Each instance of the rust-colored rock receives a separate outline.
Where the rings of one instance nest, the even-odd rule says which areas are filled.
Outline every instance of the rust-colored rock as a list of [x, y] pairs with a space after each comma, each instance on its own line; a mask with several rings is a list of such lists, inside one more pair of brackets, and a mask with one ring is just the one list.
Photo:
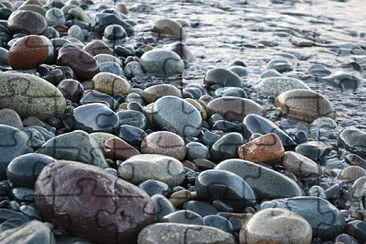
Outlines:
[[8, 61], [10, 66], [14, 69], [32, 69], [37, 67], [41, 64], [45, 62], [49, 54], [49, 53], [53, 52], [53, 46], [51, 41], [45, 36], [29, 35], [19, 39], [13, 44], [9, 50], [8, 57]]
[[140, 152], [132, 146], [123, 140], [118, 138], [111, 138], [105, 142], [103, 150], [103, 153], [105, 157], [110, 158], [116, 160], [125, 160], [135, 155], [141, 154], [140, 153]]
[[82, 236], [86, 238], [93, 243], [108, 243], [112, 244], [123, 243], [136, 243], [137, 236], [141, 229], [150, 224], [154, 223], [156, 218], [154, 211], [153, 203], [149, 197], [144, 191], [133, 185], [99, 168], [89, 165], [71, 161], [57, 161], [43, 168], [38, 178], [35, 187], [35, 201], [40, 211], [41, 216], [46, 220], [65, 229], [70, 233]]
[[265, 162], [277, 161], [281, 159], [284, 155], [285, 151], [280, 139], [276, 134], [270, 133], [272, 134], [267, 134], [254, 139], [246, 143], [238, 148], [238, 154], [240, 158], [256, 163]]

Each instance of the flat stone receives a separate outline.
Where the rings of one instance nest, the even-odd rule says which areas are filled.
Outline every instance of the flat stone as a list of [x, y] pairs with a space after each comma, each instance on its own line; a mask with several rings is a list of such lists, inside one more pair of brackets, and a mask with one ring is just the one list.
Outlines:
[[335, 111], [332, 105], [329, 100], [320, 94], [316, 92], [310, 90], [298, 89], [283, 92], [276, 98], [275, 105], [280, 108], [286, 114], [291, 117], [308, 122], [312, 122], [316, 119], [320, 117], [326, 117], [335, 118]]
[[229, 69], [220, 68], [216, 68], [207, 71], [204, 78], [204, 85], [209, 88], [211, 86], [216, 85], [220, 87], [238, 87], [242, 88], [244, 84], [243, 80], [235, 73], [229, 70]]
[[60, 159], [77, 161], [82, 162], [93, 165], [103, 168], [107, 168], [108, 166], [102, 153], [98, 145], [92, 137], [87, 133], [80, 130], [76, 130], [72, 132], [59, 135], [49, 140], [40, 147], [36, 152], [37, 153], [48, 155], [56, 159]]
[[276, 208], [284, 208], [289, 210], [301, 216], [307, 220], [310, 224], [313, 230], [313, 235], [322, 238], [326, 238], [330, 239], [335, 237], [342, 232], [344, 225], [345, 221], [343, 216], [338, 209], [326, 200], [321, 198], [315, 197], [305, 196], [307, 197], [301, 197], [287, 198], [265, 202], [261, 204], [261, 209]]
[[317, 177], [321, 176], [322, 174], [322, 170], [319, 165], [309, 158], [295, 152], [287, 151], [284, 156], [282, 160], [282, 166], [283, 166], [285, 170], [289, 171], [300, 177], [306, 178]]
[[279, 161], [285, 155], [285, 151], [283, 146], [279, 138], [276, 134], [270, 133], [259, 137], [252, 140], [246, 143], [238, 148], [238, 154], [240, 158], [253, 162], [257, 163], [264, 162]]
[[121, 164], [118, 169], [119, 177], [130, 182], [134, 184], [139, 184], [144, 181], [150, 179], [158, 180], [164, 182], [170, 186], [175, 186], [179, 185], [183, 182], [184, 178], [184, 168], [181, 162], [174, 158], [162, 155], [150, 154], [142, 154], [140, 155], [136, 155], [128, 159]]
[[248, 222], [245, 228], [242, 228], [239, 235], [240, 243], [252, 244], [257, 243], [289, 243], [310, 244], [312, 240], [312, 229], [308, 222], [302, 217], [297, 214], [286, 209], [282, 209], [268, 208], [255, 213], [253, 217]]
[[97, 243], [108, 243], [115, 244], [123, 242], [135, 243], [140, 230], [146, 226], [155, 222], [156, 217], [152, 201], [146, 193], [137, 187], [110, 174], [99, 168], [89, 165], [71, 161], [58, 161], [45, 167], [38, 178], [35, 186], [36, 194], [36, 203], [39, 208], [42, 218], [73, 233], [86, 237], [90, 242]]
[[228, 159], [218, 164], [215, 168], [216, 169], [229, 171], [238, 175], [242, 178], [251, 186], [254, 191], [256, 195], [258, 200], [275, 199], [279, 198], [294, 197], [304, 195], [302, 190], [295, 181], [284, 175], [273, 170], [257, 164], [248, 161], [237, 159]]
[[263, 94], [267, 96], [277, 96], [286, 91], [297, 89], [310, 89], [307, 85], [300, 80], [294, 78], [288, 77], [272, 77], [268, 78], [263, 78], [259, 84], [255, 86], [255, 88], [258, 92]]
[[218, 212], [215, 207], [214, 207], [210, 204], [206, 202], [202, 201], [190, 200], [192, 201], [185, 202], [183, 205], [183, 209], [192, 211], [198, 214], [203, 217], [207, 216], [208, 215], [214, 215]]

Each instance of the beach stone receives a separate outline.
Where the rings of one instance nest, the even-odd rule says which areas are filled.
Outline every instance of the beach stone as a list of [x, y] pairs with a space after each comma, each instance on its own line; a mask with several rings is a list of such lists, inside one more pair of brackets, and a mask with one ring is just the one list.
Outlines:
[[86, 92], [82, 98], [81, 97], [80, 102], [81, 104], [98, 103], [102, 103], [108, 105], [109, 105], [110, 108], [113, 109], [117, 108], [119, 104], [118, 103], [113, 97], [107, 94], [99, 92], [94, 90], [89, 90], [91, 91]]
[[166, 222], [183, 224], [196, 225], [204, 225], [202, 217], [198, 214], [192, 211], [188, 210], [178, 210], [178, 211], [171, 213], [165, 216], [161, 219], [161, 222]]
[[235, 66], [230, 66], [228, 69], [233, 72], [237, 74], [238, 76], [243, 77], [241, 76], [246, 76], [248, 75], [248, 71], [245, 67], [237, 65], [233, 65]]
[[45, 12], [45, 17], [47, 21], [48, 25], [54, 26], [57, 25], [64, 25], [66, 22], [65, 16], [62, 10], [58, 8], [54, 7], [49, 9], [48, 9], [46, 13]]
[[282, 76], [281, 73], [280, 73], [276, 70], [268, 70], [264, 71], [261, 75], [262, 80], [263, 79], [265, 78], [276, 77], [280, 77]]
[[95, 22], [96, 20], [95, 30], [97, 33], [102, 34], [106, 28], [110, 25], [117, 24], [123, 27], [129, 36], [133, 35], [134, 31], [133, 26], [128, 23], [121, 17], [123, 16], [119, 14], [115, 11], [111, 13], [103, 13], [97, 16]]
[[92, 80], [93, 84], [93, 89], [98, 91], [104, 93], [111, 95], [122, 94], [120, 95], [125, 95], [131, 92], [131, 87], [129, 82], [124, 78], [112, 73], [106, 72], [100, 72], [94, 76]]
[[36, 129], [37, 128], [26, 128], [22, 130], [26, 133], [27, 133], [28, 137], [29, 137], [28, 146], [35, 148], [37, 148], [42, 145], [45, 141], [45, 139], [41, 132]]
[[[179, 41], [177, 42], [175, 42], [169, 45], [169, 49], [174, 52], [178, 54], [182, 59], [187, 61], [189, 62], [194, 61], [195, 57], [194, 55], [187, 47], [183, 42]], [[183, 29], [184, 31], [184, 28]]]
[[251, 100], [245, 98], [231, 97], [221, 97], [215, 99], [208, 103], [207, 107], [207, 111], [210, 116], [215, 113], [222, 115], [226, 120], [233, 121], [242, 121], [246, 115], [251, 114], [263, 115], [264, 109], [259, 104]]
[[185, 202], [183, 205], [183, 209], [192, 211], [198, 214], [203, 217], [207, 216], [208, 215], [214, 215], [218, 212], [215, 207], [214, 207], [210, 204], [206, 202], [202, 201], [190, 200], [192, 201]]
[[95, 132], [90, 134], [90, 137], [93, 138], [99, 147], [102, 148], [104, 147], [107, 140], [115, 138], [121, 139], [119, 137], [110, 133], [100, 132]]
[[249, 184], [254, 191], [256, 195], [258, 200], [264, 200], [281, 198], [301, 196], [303, 192], [296, 182], [284, 175], [266, 167], [247, 161], [239, 159], [229, 159], [219, 163], [214, 169], [220, 170], [224, 170], [229, 171], [239, 176]]
[[83, 131], [79, 130], [75, 130], [75, 131], [59, 135], [49, 140], [40, 147], [36, 152], [37, 153], [48, 155], [56, 159], [71, 160], [75, 161], [82, 162], [103, 168], [107, 168], [108, 166], [102, 153], [98, 145], [92, 137], [87, 133]]
[[336, 237], [334, 242], [336, 243], [353, 244], [359, 244], [359, 242], [353, 237], [347, 234], [343, 233], [341, 234]]
[[215, 142], [210, 149], [211, 159], [216, 162], [219, 162], [226, 159], [239, 157], [238, 156], [238, 149], [244, 142], [243, 136], [239, 133], [235, 132], [231, 132], [224, 135]]
[[261, 116], [254, 114], [249, 114], [244, 118], [243, 123], [246, 127], [252, 134], [255, 133], [265, 134], [272, 133], [277, 135], [281, 141], [284, 147], [291, 147], [296, 146], [296, 142], [287, 134], [274, 123], [268, 119], [265, 118]]
[[166, 183], [156, 180], [146, 180], [139, 185], [139, 188], [143, 190], [151, 197], [155, 195], [159, 195], [168, 196], [169, 192], [170, 194], [170, 189], [168, 185]]
[[185, 158], [187, 151], [184, 140], [178, 135], [171, 132], [163, 131], [157, 131], [159, 132], [154, 132], [145, 137], [141, 144], [141, 152], [145, 154], [158, 154], [173, 157], [179, 160], [183, 160]]
[[207, 226], [203, 226], [191, 225], [175, 223], [159, 223], [148, 226], [140, 232], [137, 244], [156, 243], [175, 244], [196, 243], [207, 244], [211, 243], [220, 244], [234, 244], [236, 243], [234, 238], [231, 234], [216, 228]]
[[255, 86], [255, 88], [258, 92], [263, 94], [267, 96], [277, 96], [286, 91], [297, 89], [306, 89], [310, 90], [310, 88], [304, 83], [300, 80], [294, 78], [288, 77], [272, 77], [268, 78], [263, 78], [259, 84]]
[[115, 7], [117, 11], [118, 11], [124, 14], [128, 14], [128, 10], [125, 4], [124, 4], [120, 2], [118, 2]]
[[105, 28], [103, 36], [104, 40], [112, 42], [120, 41], [126, 38], [127, 37], [127, 33], [125, 29], [121, 26], [117, 24], [113, 24], [111, 25], [110, 25]]
[[152, 196], [151, 197], [152, 202], [153, 200], [155, 212], [157, 213], [157, 217], [158, 221], [161, 221], [164, 217], [165, 216], [175, 212], [175, 209], [171, 202], [164, 196], [159, 194], [156, 194]]
[[358, 220], [354, 220], [347, 223], [346, 228], [346, 232], [350, 235], [354, 237], [359, 241], [362, 243], [366, 242], [366, 222], [364, 221]]
[[6, 179], [6, 171], [9, 164], [16, 157], [21, 155], [26, 152], [27, 147], [27, 143], [29, 139], [28, 135], [24, 132], [14, 127], [6, 125], [0, 125], [0, 154], [1, 155], [0, 162], [0, 179]]
[[184, 178], [184, 168], [181, 162], [174, 158], [168, 156], [152, 154], [142, 154], [133, 156], [128, 159], [121, 164], [118, 169], [119, 177], [130, 182], [134, 184], [139, 184], [146, 180], [151, 179], [158, 180], [164, 182], [170, 186], [170, 187], [179, 185], [183, 182]]
[[120, 76], [124, 76], [124, 73], [121, 67], [118, 63], [114, 62], [102, 62], [104, 63], [99, 63], [98, 65], [100, 72], [106, 72], [114, 74]]
[[196, 142], [190, 142], [186, 144], [187, 152], [187, 158], [188, 160], [203, 159], [201, 158], [207, 159], [210, 157], [210, 153], [208, 148], [204, 145], [202, 143]]
[[237, 87], [242, 88], [244, 84], [243, 80], [235, 73], [227, 69], [221, 68], [216, 68], [207, 71], [204, 78], [204, 85], [208, 88], [215, 85], [221, 87]]
[[146, 132], [139, 128], [134, 126], [128, 125], [121, 125], [119, 128], [119, 132], [118, 134], [120, 138], [121, 138], [133, 146], [140, 146], [142, 142], [145, 138], [147, 136]]
[[84, 41], [85, 39], [85, 35], [86, 37], [85, 33], [81, 27], [77, 25], [74, 25], [70, 27], [68, 31], [68, 35], [69, 37], [78, 39], [80, 41]]
[[325, 156], [326, 156], [331, 152], [332, 148], [332, 147], [320, 141], [308, 141], [297, 146], [295, 149], [296, 152], [305, 156], [311, 159], [317, 163], [319, 164], [323, 164], [325, 160]]
[[54, 117], [63, 112], [66, 107], [66, 101], [61, 92], [54, 86], [45, 80], [36, 76], [27, 74], [13, 73], [0, 73], [0, 108], [9, 108], [14, 110], [23, 118], [31, 116], [35, 116], [41, 119], [45, 119]]
[[178, 39], [183, 40], [186, 36], [184, 28], [177, 22], [175, 20], [169, 19], [160, 19], [153, 24], [152, 29], [151, 31], [158, 34], [160, 38], [161, 37], [164, 37], [174, 39]]
[[242, 228], [239, 235], [240, 243], [252, 244], [257, 243], [289, 243], [293, 242], [301, 244], [310, 244], [312, 240], [312, 229], [308, 222], [302, 217], [297, 214], [286, 209], [267, 208], [256, 213], [254, 215], [248, 222], [244, 229]]
[[72, 115], [75, 122], [73, 129], [78, 129], [83, 130], [90, 133], [93, 132], [103, 132], [112, 133], [118, 128], [119, 124], [119, 119], [117, 115], [110, 109], [106, 105], [102, 104], [94, 103], [90, 103], [92, 104], [87, 104], [79, 106], [74, 110]]
[[316, 119], [323, 116], [333, 118], [335, 118], [335, 111], [332, 105], [329, 100], [320, 94], [316, 92], [310, 90], [300, 89], [295, 89], [282, 93], [276, 98], [275, 105], [280, 108], [286, 114], [290, 117], [308, 122], [312, 122]]
[[233, 231], [233, 227], [230, 221], [227, 219], [221, 216], [215, 215], [208, 215], [204, 217], [203, 216], [203, 221], [205, 225], [205, 226], [209, 226], [217, 228], [222, 230], [226, 232], [232, 233]]
[[132, 62], [129, 62], [125, 65], [124, 70], [125, 76], [130, 79], [131, 78], [136, 77], [140, 77], [145, 75], [145, 74], [139, 62], [135, 61], [130, 61]]
[[275, 70], [281, 73], [288, 72], [293, 70], [293, 66], [286, 60], [271, 60], [267, 65], [267, 69], [270, 70]]
[[316, 77], [323, 77], [327, 76], [331, 74], [331, 71], [323, 65], [321, 64], [314, 64], [312, 65], [311, 65], [307, 71], [307, 72]]
[[167, 76], [181, 76], [184, 70], [184, 64], [182, 59], [177, 54], [173, 52], [168, 50], [158, 49], [154, 49], [143, 54], [140, 59], [140, 63], [145, 73], [149, 75], [162, 76], [162, 77]]
[[156, 101], [153, 106], [153, 115], [152, 113], [153, 120], [159, 127], [164, 128], [169, 131], [176, 133], [184, 137], [193, 136], [197, 136], [200, 132], [202, 121], [200, 113], [196, 108], [187, 102], [180, 98], [175, 97], [171, 96], [164, 96]]
[[119, 118], [119, 124], [122, 125], [130, 125], [135, 126], [141, 129], [145, 129], [147, 126], [147, 122], [148, 124], [146, 117], [142, 112], [131, 110], [121, 110], [116, 113]]
[[364, 83], [362, 77], [361, 77], [357, 75], [348, 74], [344, 72], [338, 72], [334, 75], [323, 77], [322, 76], [322, 80], [324, 80], [328, 82], [331, 86], [339, 88], [343, 91], [350, 90], [356, 91], [357, 90], [362, 87]]
[[245, 98], [247, 98], [247, 95], [243, 88], [236, 87], [222, 87], [215, 90], [215, 95], [218, 96], [226, 97], [229, 96]]
[[325, 192], [323, 188], [319, 186], [315, 185], [314, 185], [309, 189], [308, 194], [310, 196], [318, 197], [320, 198], [327, 199], [326, 193]]
[[[110, 174], [99, 168], [93, 166], [71, 161], [58, 161], [45, 167], [38, 178], [35, 186], [36, 198], [36, 203], [39, 208], [41, 216], [48, 221], [58, 226], [68, 229], [71, 232], [83, 236], [93, 243], [118, 243], [122, 242], [135, 243], [137, 235], [142, 228], [155, 222], [156, 216], [154, 212], [153, 203], [145, 192], [137, 187]], [[128, 213], [134, 213], [130, 216]]]
[[14, 11], [9, 17], [7, 22], [8, 28], [11, 33], [23, 33], [29, 35], [33, 34], [38, 35], [44, 34], [46, 32], [47, 28], [47, 21], [45, 17], [38, 13], [28, 10], [17, 10], [19, 11]]
[[29, 222], [17, 227], [0, 232], [0, 237], [2, 244], [28, 243], [56, 243], [52, 232], [50, 226], [43, 223], [37, 220], [33, 220]]
[[165, 96], [173, 96], [181, 98], [182, 96], [182, 92], [176, 86], [169, 84], [157, 84], [159, 85], [154, 85], [147, 88], [140, 94], [144, 99], [147, 103], [151, 103], [156, 101], [158, 99]]
[[186, 190], [183, 188], [182, 190], [178, 190], [178, 191], [172, 193], [169, 199], [175, 207], [179, 207], [183, 204], [188, 201], [192, 198], [194, 194], [188, 190]]
[[238, 154], [240, 158], [256, 163], [272, 161], [279, 161], [285, 155], [285, 151], [280, 139], [276, 134], [271, 133], [259, 137], [252, 140], [246, 143], [238, 148]]
[[73, 79], [63, 79], [57, 86], [57, 87], [66, 99], [67, 99], [73, 102], [79, 102], [84, 92], [84, 88], [82, 84], [78, 81]]
[[359, 166], [366, 170], [366, 160], [359, 156], [355, 154], [349, 154], [344, 158], [347, 163], [353, 165]]
[[274, 200], [267, 202], [261, 203], [261, 209], [282, 208], [287, 209], [301, 216], [307, 220], [311, 226], [313, 231], [313, 235], [322, 238], [333, 238], [342, 232], [345, 222], [344, 218], [338, 209], [326, 200], [321, 198], [315, 197], [307, 196], [305, 197], [301, 197], [287, 198]]
[[282, 163], [281, 163], [285, 170], [286, 170], [293, 173], [298, 176], [301, 177], [305, 178], [318, 177], [322, 175], [322, 170], [318, 164], [309, 158], [302, 155], [298, 153], [290, 151], [287, 151], [282, 159]]
[[9, 65], [14, 69], [32, 69], [37, 67], [46, 61], [49, 55], [53, 54], [53, 44], [49, 39], [44, 36], [28, 35], [17, 40], [13, 44], [9, 50], [8, 57]]
[[364, 176], [366, 176], [366, 170], [361, 167], [357, 166], [347, 166], [347, 167], [343, 169], [340, 173], [337, 178], [345, 182], [351, 182], [356, 180]]
[[303, 38], [292, 37], [290, 41], [291, 41], [292, 44], [298, 47], [310, 47], [315, 45], [315, 42], [311, 40]]
[[114, 138], [107, 139], [104, 144], [102, 148], [103, 153], [105, 157], [110, 158], [116, 160], [125, 160], [135, 155], [139, 155], [140, 153], [139, 151], [122, 139], [117, 137], [112, 137]]
[[11, 182], [16, 186], [24, 187], [33, 189], [37, 178], [44, 167], [49, 164], [55, 161], [52, 157], [40, 154], [34, 153], [29, 153], [24, 155], [19, 156], [13, 159], [9, 164], [6, 171], [7, 179]]
[[114, 55], [114, 52], [112, 48], [111, 48], [101, 40], [93, 40], [85, 45], [83, 48], [84, 51], [88, 53], [92, 56], [94, 57], [99, 54], [105, 54]]
[[198, 176], [195, 181], [195, 186], [197, 194], [197, 198], [199, 199], [212, 201], [216, 200], [220, 200], [226, 204], [234, 208], [235, 211], [243, 212], [246, 206], [253, 206], [256, 201], [256, 197], [251, 187], [247, 182], [237, 175], [229, 171], [221, 170], [213, 169], [215, 170], [208, 170], [201, 172]]
[[17, 112], [12, 109], [6, 108], [0, 110], [0, 124], [7, 125], [21, 129], [23, 128], [23, 124], [21, 119]]
[[21, 187], [15, 187], [11, 189], [11, 194], [13, 198], [13, 199], [19, 202], [33, 202], [34, 200], [34, 190], [29, 188]]
[[71, 45], [67, 45], [60, 48], [59, 52], [58, 50], [57, 64], [70, 67], [74, 72], [78, 78], [82, 80], [86, 80], [91, 79], [99, 72], [99, 69], [96, 60], [91, 55], [79, 48]]
[[364, 159], [366, 159], [366, 132], [356, 128], [345, 128], [340, 134], [338, 140], [338, 145], [359, 156], [363, 158]]

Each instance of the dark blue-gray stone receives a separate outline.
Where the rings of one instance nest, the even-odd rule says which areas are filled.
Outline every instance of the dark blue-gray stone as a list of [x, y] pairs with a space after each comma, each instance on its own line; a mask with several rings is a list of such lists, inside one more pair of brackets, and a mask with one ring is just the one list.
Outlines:
[[25, 201], [30, 202], [34, 201], [34, 190], [29, 188], [19, 187], [14, 187], [11, 192], [14, 199], [20, 202], [21, 202]]
[[147, 121], [146, 116], [142, 113], [138, 111], [130, 110], [121, 110], [116, 113], [119, 118], [119, 124], [122, 125], [131, 125], [137, 127], [141, 129], [145, 129], [147, 125]]
[[296, 146], [295, 151], [311, 159], [317, 163], [319, 164], [323, 164], [325, 160], [325, 156], [326, 156], [331, 152], [332, 148], [332, 147], [320, 141], [309, 141]]
[[229, 87], [227, 86], [234, 87], [238, 87], [242, 88], [244, 84], [242, 79], [235, 73], [227, 69], [220, 68], [216, 68], [207, 71], [204, 78], [204, 84], [206, 87], [210, 87], [214, 85], [216, 85], [220, 87]]
[[146, 132], [139, 128], [134, 126], [128, 125], [121, 125], [119, 129], [119, 137], [121, 138], [128, 143], [133, 146], [140, 146], [142, 141], [147, 136]]
[[211, 160], [215, 161], [213, 162], [218, 162], [226, 159], [239, 157], [238, 156], [238, 147], [244, 144], [244, 140], [242, 135], [238, 133], [234, 132], [227, 134], [223, 136], [215, 142], [212, 146], [210, 150], [211, 156]]
[[192, 160], [204, 158], [205, 159], [209, 158], [210, 154], [209, 155], [209, 150], [206, 146], [201, 143], [197, 142], [190, 142], [186, 144], [187, 152], [187, 158], [188, 160]]
[[197, 213], [203, 217], [209, 215], [213, 215], [217, 214], [218, 211], [210, 204], [206, 202], [201, 201], [191, 200], [192, 201], [185, 202], [183, 205], [183, 209], [188, 210], [190, 210], [196, 213]]
[[100, 102], [109, 104], [110, 108], [114, 109], [115, 108], [118, 106], [118, 102], [112, 97], [110, 95], [99, 92], [98, 91], [92, 90], [93, 91], [89, 92], [81, 98], [80, 102], [81, 104], [85, 104], [93, 102]]
[[204, 223], [206, 226], [210, 226], [232, 233], [233, 231], [233, 227], [230, 221], [227, 219], [221, 216], [215, 215], [208, 215], [203, 218]]
[[170, 192], [169, 186], [165, 183], [160, 181], [154, 180], [146, 180], [139, 185], [139, 189], [140, 188], [143, 190], [151, 197], [157, 194], [162, 194], [160, 195], [168, 196]]
[[345, 221], [343, 216], [338, 209], [326, 200], [321, 198], [315, 197], [308, 196], [304, 197], [299, 197], [280, 199], [265, 202], [261, 204], [261, 209], [272, 208], [284, 208], [289, 210], [301, 216], [307, 220], [311, 226], [313, 230], [313, 235], [318, 237], [328, 239], [336, 237], [337, 235], [341, 233], [344, 227]]
[[219, 88], [215, 91], [215, 95], [217, 96], [221, 96], [223, 97], [227, 96], [231, 96], [238, 97], [247, 98], [247, 95], [243, 88], [236, 87], [221, 87], [223, 88]]
[[151, 199], [153, 201], [155, 212], [157, 216], [158, 220], [160, 220], [165, 216], [167, 215], [175, 212], [175, 209], [171, 202], [165, 197], [164, 196], [159, 194], [156, 194], [152, 196]]
[[343, 130], [339, 136], [338, 144], [342, 147], [346, 148], [346, 149], [355, 154], [365, 159], [366, 159], [366, 132], [363, 131], [355, 128], [349, 128], [344, 130]]

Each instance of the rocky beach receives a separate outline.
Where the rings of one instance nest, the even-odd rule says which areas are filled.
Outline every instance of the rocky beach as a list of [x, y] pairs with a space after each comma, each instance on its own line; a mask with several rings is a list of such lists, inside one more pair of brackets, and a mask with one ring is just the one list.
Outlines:
[[0, 0], [0, 244], [210, 244], [249, 244], [270, 243], [323, 244], [366, 244], [366, 89], [364, 84], [366, 64], [366, 4], [355, 0], [211, 0], [160, 1], [40, 0], [12, 1]]

